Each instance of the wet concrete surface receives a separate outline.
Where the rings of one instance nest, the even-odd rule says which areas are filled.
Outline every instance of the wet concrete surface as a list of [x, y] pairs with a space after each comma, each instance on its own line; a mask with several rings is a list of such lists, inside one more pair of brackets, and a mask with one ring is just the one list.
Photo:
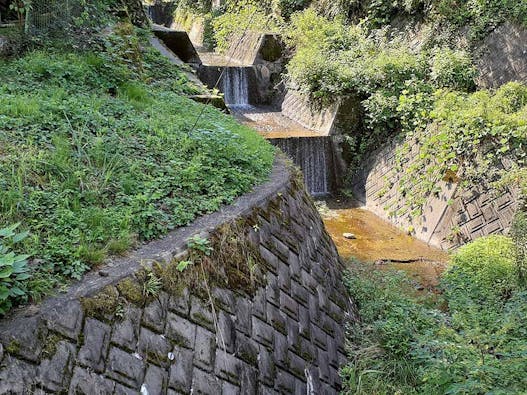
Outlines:
[[324, 136], [324, 134], [308, 129], [296, 122], [285, 116], [278, 110], [271, 107], [239, 106], [231, 106], [231, 113], [241, 122], [251, 127], [266, 138], [270, 139], [296, 137], [317, 137]]

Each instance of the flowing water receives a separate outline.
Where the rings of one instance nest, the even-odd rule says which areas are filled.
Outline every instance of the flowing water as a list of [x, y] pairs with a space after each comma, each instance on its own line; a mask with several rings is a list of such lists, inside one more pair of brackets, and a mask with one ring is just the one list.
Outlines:
[[333, 148], [331, 138], [327, 136], [322, 137], [302, 137], [271, 139], [270, 142], [281, 149], [287, 155], [300, 167], [303, 173], [306, 187], [312, 196], [326, 196], [332, 193], [335, 174], [334, 175]]
[[[257, 92], [250, 92], [256, 88], [251, 79], [252, 67], [239, 65], [235, 66], [226, 64], [211, 67], [203, 76], [209, 85], [213, 85], [223, 70], [223, 77], [219, 85], [224, 94], [226, 103], [235, 117], [240, 121], [255, 129], [292, 159], [302, 170], [306, 187], [314, 197], [328, 196], [333, 192], [336, 179], [336, 171], [334, 149], [332, 137], [305, 128], [296, 122], [284, 116], [281, 112], [274, 109], [252, 105], [252, 98], [257, 96]], [[326, 227], [336, 244], [341, 256], [346, 259], [354, 258], [361, 261], [374, 263], [380, 270], [397, 269], [404, 270], [426, 289], [433, 290], [438, 284], [438, 280], [448, 259], [448, 255], [404, 233], [367, 210], [337, 203], [336, 200], [327, 200], [322, 205], [321, 211]], [[355, 239], [344, 238], [343, 233], [354, 233]]]
[[249, 105], [249, 80], [248, 73], [251, 68], [249, 67], [226, 67], [223, 74], [222, 81], [223, 90], [225, 101], [228, 106], [239, 106], [243, 107]]

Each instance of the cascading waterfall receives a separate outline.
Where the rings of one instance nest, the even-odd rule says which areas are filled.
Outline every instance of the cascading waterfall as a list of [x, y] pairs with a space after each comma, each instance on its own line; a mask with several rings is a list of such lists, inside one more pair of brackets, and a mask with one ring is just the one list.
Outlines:
[[329, 195], [332, 191], [333, 182], [335, 175], [335, 168], [333, 158], [333, 144], [330, 136], [322, 137], [310, 137], [270, 139], [269, 141], [274, 145], [278, 147], [292, 159], [302, 170], [306, 187], [312, 196], [320, 196]]
[[223, 91], [226, 104], [230, 106], [249, 106], [249, 79], [248, 72], [251, 67], [227, 67], [224, 69], [223, 80]]

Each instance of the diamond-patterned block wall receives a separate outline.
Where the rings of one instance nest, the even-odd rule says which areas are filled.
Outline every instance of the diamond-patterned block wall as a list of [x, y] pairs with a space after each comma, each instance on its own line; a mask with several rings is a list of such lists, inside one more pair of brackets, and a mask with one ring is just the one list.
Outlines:
[[[464, 190], [456, 182], [439, 181], [440, 194], [428, 196], [422, 216], [413, 219], [406, 207], [407, 201], [400, 191], [401, 174], [397, 171], [395, 156], [402, 144], [394, 139], [372, 156], [355, 176], [353, 182], [354, 196], [376, 214], [404, 230], [412, 228], [419, 239], [443, 249], [455, 248], [478, 237], [498, 233], [506, 233], [510, 228], [518, 203], [518, 191], [511, 189], [498, 191], [484, 185], [479, 185], [469, 190]], [[403, 172], [411, 166], [418, 153], [418, 145], [414, 142], [402, 161], [404, 165]], [[511, 162], [505, 157], [502, 161], [502, 167], [506, 169], [511, 167]]]
[[[335, 246], [327, 233], [311, 199], [290, 174], [290, 170], [279, 161], [269, 183], [225, 210], [202, 219], [192, 226], [175, 232], [163, 240], [151, 243], [129, 257], [115, 260], [99, 272], [90, 274], [65, 295], [47, 300], [39, 307], [25, 309], [0, 322], [0, 394], [49, 393], [92, 394], [137, 394], [142, 390], [151, 394], [306, 394], [309, 387], [314, 394], [337, 394], [340, 388], [339, 367], [345, 361], [344, 338], [345, 322], [350, 318], [351, 305], [341, 278], [342, 267]], [[184, 241], [193, 234], [212, 231], [225, 222], [236, 220], [249, 215], [258, 222], [244, 231], [249, 234], [253, 249], [259, 252], [265, 267], [258, 268], [263, 278], [253, 292], [215, 287], [210, 290], [210, 297], [204, 297], [192, 288], [174, 294], [165, 287], [146, 303], [132, 294], [127, 286], [146, 261], [170, 262], [174, 256], [184, 256]], [[113, 311], [105, 310], [103, 302], [114, 299], [119, 303]], [[87, 309], [86, 300], [97, 300], [100, 307]]]

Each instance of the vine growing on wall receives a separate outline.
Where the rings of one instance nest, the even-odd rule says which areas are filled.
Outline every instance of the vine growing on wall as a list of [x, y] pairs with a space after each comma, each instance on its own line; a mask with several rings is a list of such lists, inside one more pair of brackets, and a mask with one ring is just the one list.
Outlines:
[[[408, 212], [413, 216], [421, 215], [424, 204], [429, 196], [440, 192], [438, 184], [441, 180], [459, 180], [462, 186], [489, 184], [502, 178], [506, 172], [502, 170], [502, 161], [507, 158], [519, 168], [524, 168], [527, 163], [527, 87], [518, 83], [508, 83], [496, 91], [483, 90], [471, 94], [452, 92], [441, 90], [436, 93], [434, 103], [429, 114], [430, 124], [424, 128], [416, 128], [396, 154], [397, 170], [401, 175], [398, 191], [406, 202], [402, 212], [394, 213], [400, 215]], [[519, 186], [517, 177], [501, 184], [501, 186]], [[409, 152], [413, 145], [419, 148], [415, 156]]]

